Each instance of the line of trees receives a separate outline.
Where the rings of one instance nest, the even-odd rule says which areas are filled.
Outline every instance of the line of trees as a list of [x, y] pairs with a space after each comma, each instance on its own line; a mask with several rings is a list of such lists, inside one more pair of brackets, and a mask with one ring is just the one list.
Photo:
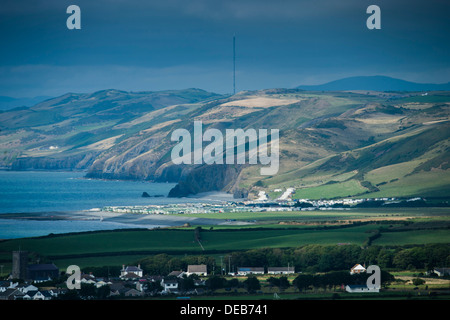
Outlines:
[[450, 246], [447, 244], [431, 244], [429, 245], [406, 247], [397, 247], [371, 246], [367, 248], [362, 248], [356, 245], [336, 245], [332, 246], [316, 245], [307, 245], [297, 248], [279, 249], [281, 248], [257, 249], [240, 252], [235, 252], [231, 254], [231, 263], [236, 266], [261, 267], [269, 267], [294, 266], [296, 271], [309, 272], [323, 272], [347, 270], [357, 263], [374, 264], [378, 265], [381, 269], [391, 268], [396, 269], [408, 270], [419, 269], [431, 269], [450, 265]]
[[[226, 255], [223, 267], [230, 268], [233, 272], [239, 267], [282, 267], [291, 266], [296, 272], [311, 273], [349, 270], [356, 263], [369, 265], [373, 264], [377, 265], [382, 269], [414, 270], [421, 269], [431, 270], [436, 267], [444, 267], [450, 265], [450, 246], [446, 244], [429, 244], [431, 245], [394, 247], [372, 246], [365, 248], [355, 245], [306, 245], [301, 247], [284, 249], [278, 248], [267, 248], [233, 252]], [[172, 256], [167, 254], [156, 254], [135, 262], [136, 266], [139, 263], [147, 275], [166, 275], [175, 270], [187, 270], [187, 265], [206, 264], [209, 273], [221, 274], [221, 267], [213, 256], [203, 255]], [[120, 274], [120, 266], [111, 266], [98, 268], [88, 268], [88, 271], [98, 276], [112, 276]]]
[[[301, 274], [296, 277], [293, 281], [293, 285], [299, 289], [299, 291], [303, 291], [314, 288], [332, 289], [336, 289], [336, 287], [340, 287], [343, 285], [365, 285], [370, 274], [365, 273], [352, 275], [347, 271], [335, 271], [322, 274]], [[395, 280], [393, 276], [389, 273], [381, 269], [381, 285], [386, 284]]]

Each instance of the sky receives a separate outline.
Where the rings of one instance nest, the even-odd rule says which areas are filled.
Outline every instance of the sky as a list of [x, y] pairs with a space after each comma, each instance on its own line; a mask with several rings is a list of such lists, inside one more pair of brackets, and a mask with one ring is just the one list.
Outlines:
[[[23, 97], [56, 96], [71, 92], [92, 92], [105, 89], [117, 89], [131, 91], [155, 91], [173, 89], [198, 88], [218, 93], [231, 93], [233, 89], [233, 35], [236, 35], [236, 91], [272, 88], [290, 88], [300, 85], [319, 84], [351, 76], [384, 75], [421, 83], [444, 83], [450, 81], [450, 1], [446, 0], [282, 0], [146, 0], [2, 0], [0, 8], [0, 96]], [[370, 30], [366, 27], [367, 7], [374, 4], [381, 8], [381, 29]], [[70, 15], [65, 11], [69, 5], [78, 5], [81, 10], [81, 30], [68, 30], [66, 22]]]

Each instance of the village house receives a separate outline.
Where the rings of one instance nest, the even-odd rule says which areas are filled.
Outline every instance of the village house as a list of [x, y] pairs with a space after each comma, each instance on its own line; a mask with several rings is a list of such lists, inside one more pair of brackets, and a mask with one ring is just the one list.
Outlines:
[[98, 288], [102, 287], [103, 286], [110, 285], [111, 283], [112, 282], [107, 282], [103, 280], [100, 280], [96, 279], [99, 280], [95, 283], [95, 287]]
[[174, 279], [164, 279], [161, 281], [161, 285], [163, 288], [163, 292], [166, 293], [176, 293], [178, 290], [178, 280]]
[[239, 267], [237, 273], [239, 275], [244, 276], [254, 274], [264, 274], [265, 272], [264, 268], [262, 267]]
[[84, 284], [93, 284], [95, 285], [97, 281], [96, 280], [95, 276], [94, 276], [91, 274], [82, 274], [80, 278], [80, 282]]
[[450, 268], [434, 268], [433, 272], [439, 276], [440, 277], [447, 275], [447, 276], [450, 275]]
[[25, 284], [20, 284], [14, 287], [20, 291], [25, 294], [29, 291], [37, 291], [38, 289], [39, 288], [33, 285], [24, 283]]
[[57, 266], [52, 263], [50, 264], [37, 264], [29, 265], [27, 268], [27, 278], [35, 282], [42, 282], [52, 280], [58, 278], [59, 274], [59, 270]]
[[3, 291], [0, 292], [0, 300], [12, 300], [23, 299], [21, 298], [25, 295], [18, 290], [19, 289], [12, 288], [8, 288]]
[[375, 292], [377, 293], [379, 292], [379, 288], [370, 288], [366, 286], [368, 285], [347, 285], [345, 288], [346, 291], [350, 293], [371, 293]]
[[294, 268], [292, 267], [269, 267], [267, 273], [270, 274], [294, 274], [295, 272]]
[[207, 266], [205, 265], [188, 265], [188, 266], [186, 274], [188, 276], [195, 274], [199, 276], [206, 276], [207, 274]]
[[141, 292], [133, 288], [129, 288], [124, 292], [124, 296], [127, 297], [138, 297], [143, 296], [143, 292]]
[[123, 282], [122, 281], [120, 282], [113, 282], [109, 285], [110, 291], [110, 296], [119, 296], [125, 292], [126, 290], [126, 289]]
[[184, 278], [182, 277], [186, 274], [185, 272], [180, 270], [181, 271], [173, 271], [168, 274], [168, 277], [172, 277], [171, 276], [179, 278]]
[[350, 274], [357, 274], [366, 272], [366, 268], [359, 264], [357, 264], [353, 266], [350, 270]]
[[135, 279], [142, 278], [143, 276], [143, 271], [140, 267], [140, 265], [136, 266], [127, 266], [123, 265], [122, 268], [120, 276], [120, 278], [125, 279]]
[[50, 300], [54, 297], [50, 294], [51, 293], [47, 291], [31, 290], [33, 291], [29, 291], [23, 296], [23, 300]]

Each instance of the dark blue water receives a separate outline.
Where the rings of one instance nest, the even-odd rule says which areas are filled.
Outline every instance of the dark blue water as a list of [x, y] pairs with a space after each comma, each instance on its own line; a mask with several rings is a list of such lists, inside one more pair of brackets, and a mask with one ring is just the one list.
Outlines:
[[[167, 203], [182, 202], [182, 199], [173, 199], [165, 197], [147, 198], [140, 197], [145, 191], [150, 195], [166, 195], [175, 184], [128, 181], [110, 181], [90, 179], [83, 179], [84, 173], [80, 172], [41, 172], [25, 171], [21, 172], [5, 171], [0, 171], [0, 215], [6, 213], [20, 213], [70, 211], [88, 210], [92, 208], [100, 208], [107, 206], [160, 204]], [[135, 228], [140, 226], [104, 221], [36, 220], [0, 219], [0, 239], [7, 239], [47, 235], [51, 233], [63, 233], [126, 228]]]
[[[44, 212], [53, 211], [67, 211], [88, 210], [92, 208], [100, 208], [104, 206], [139, 205], [180, 202], [179, 199], [165, 198], [170, 190], [176, 185], [172, 183], [154, 183], [138, 181], [114, 181], [90, 179], [84, 179], [85, 172], [56, 172], [22, 171], [18, 172], [10, 171], [0, 171], [0, 213]], [[151, 195], [164, 195], [164, 198], [146, 198], [140, 197], [144, 191]]]
[[[125, 229], [134, 228], [139, 228], [139, 225], [100, 221], [68, 220], [48, 220], [44, 221], [36, 220], [0, 219], [0, 239], [9, 239], [29, 237], [44, 236], [52, 233], [55, 234], [90, 231], [103, 230]], [[151, 228], [156, 226], [151, 226], [147, 225], [142, 228]]]

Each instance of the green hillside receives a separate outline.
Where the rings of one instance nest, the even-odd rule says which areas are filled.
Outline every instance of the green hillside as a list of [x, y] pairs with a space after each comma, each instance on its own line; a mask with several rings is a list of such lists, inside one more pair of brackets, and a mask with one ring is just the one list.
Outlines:
[[[89, 178], [130, 179], [182, 182], [172, 194], [176, 196], [205, 191], [222, 190], [228, 191], [245, 190], [252, 199], [263, 189], [274, 197], [273, 189], [292, 187], [296, 188], [295, 198], [312, 198], [410, 196], [450, 197], [449, 152], [449, 136], [450, 92], [431, 92], [425, 97], [419, 93], [383, 92], [318, 92], [289, 89], [273, 89], [238, 93], [233, 96], [223, 96], [197, 89], [188, 90], [151, 92], [128, 92], [116, 90], [104, 90], [89, 94], [70, 93], [41, 103], [35, 106], [0, 113], [0, 167], [17, 170], [38, 169], [87, 170]], [[172, 131], [178, 128], [192, 130], [194, 121], [202, 121], [204, 129], [275, 129], [280, 129], [280, 168], [275, 176], [260, 176], [258, 165], [219, 166], [197, 165], [175, 165], [171, 162], [170, 153], [175, 143], [169, 140]]]

